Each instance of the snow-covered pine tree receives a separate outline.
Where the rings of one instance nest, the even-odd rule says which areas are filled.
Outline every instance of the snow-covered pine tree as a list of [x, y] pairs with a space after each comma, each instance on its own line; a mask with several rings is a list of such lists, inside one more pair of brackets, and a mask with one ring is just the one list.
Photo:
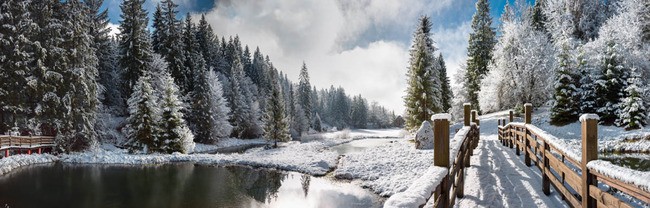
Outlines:
[[441, 53], [437, 59], [440, 68], [441, 94], [442, 112], [447, 112], [451, 109], [452, 99], [454, 96], [450, 85], [450, 81], [447, 75], [446, 65], [443, 57]]
[[192, 119], [193, 121], [192, 127], [197, 142], [206, 143], [214, 143], [223, 138], [226, 138], [231, 135], [232, 127], [228, 121], [228, 115], [230, 110], [226, 105], [226, 101], [223, 96], [222, 86], [215, 72], [211, 70], [202, 70], [197, 78], [194, 92], [193, 113]]
[[600, 72], [598, 77], [595, 81], [596, 87], [597, 105], [598, 107], [597, 112], [600, 117], [600, 122], [604, 124], [614, 124], [614, 123], [618, 117], [616, 114], [619, 108], [619, 103], [622, 97], [625, 97], [625, 92], [624, 90], [626, 86], [627, 77], [622, 64], [621, 58], [616, 49], [616, 43], [612, 40], [610, 40], [605, 42], [604, 50], [600, 62]]
[[623, 127], [627, 130], [637, 129], [642, 128], [647, 124], [647, 115], [646, 104], [642, 97], [645, 92], [640, 76], [639, 72], [637, 71], [636, 67], [632, 67], [630, 74], [630, 78], [628, 78], [628, 84], [625, 90], [626, 94], [626, 97], [622, 98], [620, 105], [620, 109], [618, 113], [619, 117], [617, 121], [618, 125]]
[[252, 65], [252, 69], [249, 75], [249, 76], [253, 82], [255, 84], [259, 87], [260, 93], [260, 94], [265, 95], [264, 91], [269, 91], [269, 88], [262, 87], [265, 86], [264, 82], [266, 82], [265, 77], [266, 71], [268, 71], [267, 67], [268, 67], [267, 63], [259, 49], [259, 47], [257, 47], [254, 52], [253, 54]]
[[179, 85], [179, 87], [183, 95], [194, 91], [194, 82], [198, 75], [201, 71], [206, 70], [205, 65], [205, 61], [200, 50], [196, 36], [196, 29], [194, 24], [192, 21], [191, 16], [189, 13], [186, 15], [185, 22], [183, 32], [184, 53], [185, 60], [184, 62], [183, 77], [186, 77], [187, 79]]
[[193, 79], [190, 77], [186, 77], [184, 71], [186, 70], [184, 63], [185, 59], [184, 52], [184, 44], [182, 32], [182, 25], [180, 20], [178, 20], [176, 16], [178, 11], [176, 9], [178, 6], [171, 0], [161, 0], [162, 9], [161, 13], [162, 17], [158, 26], [154, 25], [154, 31], [159, 33], [160, 45], [155, 47], [159, 50], [156, 52], [163, 56], [168, 65], [168, 70], [178, 87], [183, 87], [187, 79]]
[[580, 48], [576, 60], [577, 67], [581, 75], [580, 82], [580, 90], [578, 91], [580, 100], [580, 113], [584, 114], [587, 113], [596, 113], [597, 107], [597, 95], [595, 89], [594, 78], [594, 70], [587, 65], [585, 57], [584, 49]]
[[407, 85], [407, 95], [404, 97], [406, 109], [406, 128], [409, 130], [416, 130], [422, 122], [429, 119], [433, 113], [440, 112], [442, 107], [440, 101], [440, 85], [438, 72], [439, 68], [433, 66], [438, 64], [435, 60], [433, 43], [430, 32], [431, 28], [431, 23], [428, 16], [422, 16], [419, 20], [418, 27], [414, 33], [413, 42], [410, 52], [409, 68], [407, 74], [408, 78]]
[[93, 36], [90, 35], [91, 17], [83, 3], [79, 0], [71, 0], [65, 2], [65, 8], [63, 16], [63, 27], [68, 31], [64, 33], [62, 46], [66, 53], [67, 67], [62, 71], [63, 79], [63, 83], [61, 87], [65, 92], [62, 98], [63, 110], [64, 114], [60, 121], [59, 128], [60, 134], [57, 135], [57, 145], [64, 151], [78, 151], [85, 150], [97, 144], [97, 135], [94, 128], [96, 120], [98, 105], [99, 105], [97, 84], [96, 80], [98, 75], [97, 66], [97, 58], [95, 52]]
[[320, 117], [318, 113], [316, 113], [313, 120], [312, 125], [314, 130], [318, 132], [322, 132], [323, 130], [323, 125]]
[[153, 52], [160, 54], [162, 54], [161, 48], [164, 47], [164, 40], [167, 38], [166, 35], [168, 31], [166, 30], [167, 26], [166, 23], [165, 18], [163, 15], [162, 8], [160, 3], [158, 3], [155, 10], [153, 14], [152, 25], [154, 29], [152, 32], [151, 37], [151, 43]]
[[650, 2], [648, 1], [642, 1], [641, 5], [640, 6], [638, 17], [640, 18], [641, 26], [641, 33], [642, 41], [643, 39], [646, 43], [650, 43]]
[[198, 25], [197, 24], [196, 38], [199, 48], [199, 49], [206, 64], [206, 69], [215, 68], [218, 66], [218, 62], [220, 57], [218, 55], [218, 42], [211, 27], [205, 18], [205, 15], [201, 15], [201, 18]]
[[546, 33], [548, 32], [545, 25], [548, 20], [547, 19], [546, 15], [543, 11], [546, 6], [546, 0], [536, 0], [532, 9], [533, 9], [531, 16], [532, 19], [531, 19], [533, 27], [537, 30]]
[[277, 141], [286, 141], [290, 140], [289, 127], [288, 120], [285, 112], [285, 108], [284, 99], [280, 87], [279, 80], [275, 72], [270, 72], [270, 79], [271, 85], [269, 101], [267, 103], [266, 109], [266, 113], [264, 119], [265, 123], [264, 130], [264, 136], [266, 139], [274, 142], [274, 147], [277, 147]]
[[17, 125], [25, 126], [26, 120], [26, 115], [30, 110], [27, 104], [28, 95], [24, 93], [27, 89], [27, 78], [31, 73], [30, 65], [33, 58], [33, 52], [29, 50], [34, 43], [26, 37], [37, 29], [33, 23], [28, 7], [31, 1], [27, 0], [5, 0], [0, 3], [0, 52], [0, 69], [0, 78], [3, 80], [12, 80], [0, 82], [0, 114], [2, 121], [0, 125], [0, 132], [6, 132], [11, 128]]
[[133, 92], [128, 100], [129, 116], [127, 119], [126, 131], [127, 141], [125, 145], [131, 151], [143, 151], [147, 153], [149, 152], [156, 151], [160, 140], [158, 138], [160, 134], [160, 130], [158, 125], [161, 110], [159, 106], [151, 84], [151, 78], [149, 74], [145, 72], [145, 74], [139, 78], [137, 83], [133, 87]]
[[294, 91], [292, 110], [290, 119], [291, 121], [290, 126], [292, 131], [291, 132], [292, 138], [296, 139], [300, 139], [303, 134], [309, 130], [310, 121], [305, 114], [305, 112], [302, 105], [300, 104], [299, 93], [298, 91]]
[[[496, 43], [495, 38], [496, 34], [492, 26], [492, 20], [489, 13], [489, 5], [487, 0], [479, 0], [475, 5], [477, 10], [472, 19], [472, 31], [469, 38], [467, 66], [466, 70], [465, 79], [463, 84], [467, 91], [468, 99], [472, 106], [472, 108], [480, 111], [478, 96], [480, 89], [480, 83], [483, 76], [487, 74], [488, 70], [487, 67], [492, 58], [492, 52]], [[413, 124], [414, 123], [409, 124], [409, 120], [407, 116], [407, 127], [411, 127], [413, 129], [418, 128], [421, 123]]]
[[163, 95], [160, 101], [161, 113], [159, 124], [160, 131], [157, 140], [154, 140], [156, 147], [154, 151], [166, 153], [180, 152], [183, 153], [189, 153], [194, 151], [194, 136], [187, 126], [182, 114], [183, 104], [179, 97], [179, 91], [170, 74], [165, 72], [162, 75], [163, 90], [162, 95]]
[[[304, 116], [307, 121], [311, 121], [312, 116], [311, 93], [311, 83], [310, 85], [308, 70], [305, 62], [304, 61], [301, 69], [299, 77], [299, 82], [297, 92], [298, 96], [297, 99], [302, 108]], [[307, 128], [311, 127], [308, 123]]]
[[575, 84], [576, 77], [572, 70], [574, 68], [571, 63], [569, 43], [565, 42], [562, 47], [557, 56], [558, 63], [555, 72], [554, 89], [555, 87], [554, 97], [554, 103], [551, 109], [551, 124], [558, 125], [563, 125], [572, 122], [577, 121], [580, 108], [575, 98], [579, 96]]
[[120, 6], [122, 12], [121, 16], [122, 20], [120, 23], [119, 46], [120, 53], [119, 58], [119, 64], [123, 71], [122, 76], [122, 95], [131, 95], [133, 90], [133, 86], [142, 74], [148, 70], [148, 64], [151, 62], [152, 52], [149, 33], [147, 27], [148, 21], [147, 12], [143, 9], [144, 0], [124, 0]]
[[354, 96], [352, 100], [351, 111], [351, 126], [354, 128], [360, 129], [365, 128], [367, 127], [368, 113], [368, 108], [367, 103], [364, 98], [361, 97], [361, 95], [357, 95], [359, 96]]
[[231, 135], [238, 138], [253, 138], [258, 136], [255, 130], [256, 121], [251, 119], [252, 108], [246, 97], [247, 93], [245, 92], [246, 88], [243, 83], [245, 77], [242, 64], [238, 57], [236, 56], [230, 73], [232, 76], [230, 80], [232, 90], [228, 98], [231, 108], [232, 114], [230, 118], [230, 122], [233, 126], [233, 131]]

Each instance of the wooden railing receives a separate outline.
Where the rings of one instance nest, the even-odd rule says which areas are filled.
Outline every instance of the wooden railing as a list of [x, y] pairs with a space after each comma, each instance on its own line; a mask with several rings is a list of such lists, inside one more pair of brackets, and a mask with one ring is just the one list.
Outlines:
[[[448, 168], [448, 173], [435, 189], [433, 195], [434, 207], [453, 207], [455, 203], [456, 198], [463, 198], [464, 194], [465, 168], [470, 166], [470, 156], [473, 154], [473, 150], [478, 146], [479, 136], [479, 120], [478, 122], [476, 111], [472, 111], [471, 122], [470, 121], [470, 104], [464, 104], [464, 127], [457, 134], [465, 134], [460, 141], [454, 141], [454, 145], [450, 149], [449, 128], [449, 121], [445, 119], [433, 119], [434, 125], [434, 165], [439, 167]], [[451, 154], [453, 160], [449, 160]]]
[[581, 156], [568, 148], [563, 141], [548, 134], [531, 124], [532, 112], [532, 105], [525, 104], [525, 123], [513, 123], [513, 111], [510, 112], [509, 123], [506, 124], [506, 119], [499, 119], [498, 135], [503, 145], [515, 149], [516, 154], [520, 155], [523, 151], [525, 164], [529, 166], [534, 165], [542, 172], [542, 190], [546, 195], [550, 195], [550, 185], [554, 188], [571, 207], [632, 207], [628, 202], [599, 187], [599, 182], [617, 190], [641, 202], [650, 203], [650, 193], [636, 185], [613, 178], [600, 173], [596, 170], [586, 165], [593, 161], [598, 161], [598, 146], [597, 128], [598, 118], [594, 116], [581, 116], [582, 146]]
[[18, 136], [4, 135], [0, 135], [0, 150], [4, 150], [5, 152], [4, 156], [7, 157], [9, 156], [9, 151], [12, 149], [27, 150], [29, 154], [33, 150], [37, 150], [39, 154], [43, 148], [50, 148], [56, 146], [55, 141], [55, 137], [51, 136]]

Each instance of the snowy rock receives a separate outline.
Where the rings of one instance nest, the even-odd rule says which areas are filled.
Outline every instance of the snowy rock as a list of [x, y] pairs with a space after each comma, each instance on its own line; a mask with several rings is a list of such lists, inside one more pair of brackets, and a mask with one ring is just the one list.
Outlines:
[[580, 116], [579, 121], [581, 122], [585, 122], [587, 120], [598, 120], [600, 119], [598, 115], [596, 114], [582, 114], [584, 115]]
[[433, 142], [434, 138], [434, 134], [433, 129], [431, 125], [428, 121], [424, 121], [419, 129], [416, 133], [415, 139], [416, 149], [433, 149], [434, 144]]

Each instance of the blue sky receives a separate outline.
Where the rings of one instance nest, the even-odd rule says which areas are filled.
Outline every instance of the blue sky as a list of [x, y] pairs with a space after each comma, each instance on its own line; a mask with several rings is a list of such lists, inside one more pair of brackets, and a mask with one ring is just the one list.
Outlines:
[[[433, 38], [446, 61], [449, 76], [453, 76], [466, 59], [467, 38], [471, 30], [470, 23], [475, 10], [475, 1], [469, 0], [308, 0], [295, 1], [275, 0], [227, 0], [221, 1], [199, 0], [177, 0], [179, 15], [183, 16], [188, 12], [195, 16], [205, 12], [207, 19], [219, 37], [238, 35], [244, 44], [248, 44], [252, 47], [259, 46], [261, 51], [270, 57], [276, 67], [288, 74], [291, 79], [296, 80], [302, 61], [306, 62], [311, 74], [311, 83], [320, 88], [335, 86], [343, 86], [349, 94], [360, 94], [372, 101], [376, 101], [400, 113], [404, 110], [402, 97], [406, 88], [406, 73], [411, 37], [419, 16], [425, 14], [431, 16], [433, 23]], [[105, 0], [104, 7], [109, 9], [109, 16], [114, 26], [119, 24], [119, 5], [123, 0]], [[496, 27], [506, 1], [490, 1], [491, 15]], [[145, 7], [151, 14], [159, 0], [146, 0]], [[535, 0], [526, 0], [531, 4]]]

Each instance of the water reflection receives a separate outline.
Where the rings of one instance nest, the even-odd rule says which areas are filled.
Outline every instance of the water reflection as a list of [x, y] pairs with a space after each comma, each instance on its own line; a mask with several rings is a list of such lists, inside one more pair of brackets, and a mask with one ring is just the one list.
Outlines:
[[349, 207], [380, 207], [384, 200], [369, 192], [353, 185], [291, 172], [290, 173], [241, 167], [219, 167], [197, 166], [185, 163], [179, 164], [137, 166], [79, 165], [69, 165], [55, 164], [30, 167], [0, 177], [0, 207], [7, 205], [11, 207], [180, 207]]

